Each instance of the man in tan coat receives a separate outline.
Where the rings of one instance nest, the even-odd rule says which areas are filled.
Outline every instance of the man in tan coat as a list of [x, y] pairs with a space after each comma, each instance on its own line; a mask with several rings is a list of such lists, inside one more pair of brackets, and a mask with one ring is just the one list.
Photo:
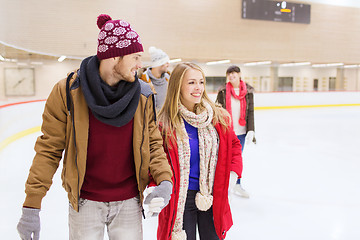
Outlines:
[[152, 212], [157, 213], [168, 203], [172, 190], [172, 172], [163, 149], [161, 136], [155, 123], [155, 112], [153, 94], [148, 84], [138, 80], [136, 72], [141, 66], [141, 59], [143, 48], [138, 35], [131, 27], [129, 23], [123, 20], [113, 20], [107, 15], [100, 15], [97, 22], [99, 29], [97, 55], [89, 57], [83, 60], [79, 69], [55, 85], [46, 103], [43, 115], [42, 134], [37, 140], [35, 147], [36, 152], [26, 184], [26, 197], [23, 207], [23, 213], [17, 228], [22, 239], [39, 239], [41, 202], [51, 185], [53, 177], [63, 156], [63, 167], [62, 174], [63, 186], [67, 192], [70, 204], [69, 211], [69, 233], [72, 240], [103, 239], [105, 225], [110, 239], [142, 239], [142, 212], [143, 192], [150, 181], [150, 176], [157, 185], [146, 200]]

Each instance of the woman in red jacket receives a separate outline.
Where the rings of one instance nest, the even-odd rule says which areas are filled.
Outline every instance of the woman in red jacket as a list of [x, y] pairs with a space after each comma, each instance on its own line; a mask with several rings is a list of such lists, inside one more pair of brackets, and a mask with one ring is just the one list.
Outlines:
[[237, 176], [241, 177], [242, 168], [241, 145], [231, 127], [229, 114], [210, 100], [205, 90], [205, 75], [200, 67], [192, 63], [180, 63], [174, 69], [169, 80], [167, 95], [163, 107], [159, 113], [159, 122], [164, 141], [165, 152], [173, 170], [173, 179], [174, 187], [170, 202], [161, 212], [159, 216], [158, 233], [158, 240], [179, 240], [196, 240], [196, 225], [198, 228], [200, 238], [210, 240], [224, 239], [232, 224], [232, 218], [228, 198], [229, 177], [232, 179], [230, 185], [235, 185]]

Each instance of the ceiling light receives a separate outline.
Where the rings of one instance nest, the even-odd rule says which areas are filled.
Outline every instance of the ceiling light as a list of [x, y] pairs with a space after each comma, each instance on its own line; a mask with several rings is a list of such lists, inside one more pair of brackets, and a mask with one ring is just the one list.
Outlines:
[[255, 62], [245, 63], [244, 66], [253, 66], [262, 65], [266, 65], [271, 64], [271, 61], [263, 61], [261, 62]]
[[30, 62], [30, 64], [35, 65], [42, 65], [44, 63], [42, 62]]
[[13, 62], [14, 63], [18, 61], [17, 59], [13, 59], [5, 58], [4, 61], [9, 62]]
[[342, 66], [345, 64], [341, 63], [329, 63], [327, 64], [313, 64], [312, 67], [331, 67]]
[[334, 66], [342, 66], [345, 64], [343, 63], [330, 63], [326, 65], [329, 67]]
[[344, 68], [356, 68], [360, 67], [360, 65], [344, 65]]
[[296, 63], [288, 63], [280, 64], [280, 66], [285, 67], [300, 66], [310, 65], [312, 63], [310, 62], [298, 62]]
[[3, 61], [6, 59], [1, 55], [0, 56], [0, 60]]
[[207, 62], [206, 65], [214, 65], [219, 64], [230, 63], [230, 60], [222, 60], [218, 61], [215, 61]]
[[183, 60], [180, 58], [176, 58], [178, 59], [172, 59], [168, 62], [171, 63], [181, 62]]
[[62, 56], [58, 58], [58, 62], [61, 62], [65, 60], [66, 58], [66, 56], [62, 55], [64, 56]]
[[326, 64], [313, 64], [312, 67], [326, 67]]

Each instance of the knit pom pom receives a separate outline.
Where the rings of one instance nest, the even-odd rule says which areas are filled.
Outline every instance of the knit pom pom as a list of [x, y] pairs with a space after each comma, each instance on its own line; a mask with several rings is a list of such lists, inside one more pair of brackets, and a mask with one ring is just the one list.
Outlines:
[[213, 196], [211, 195], [204, 195], [200, 192], [197, 192], [195, 199], [195, 203], [198, 209], [202, 211], [207, 211], [212, 206], [213, 200]]
[[149, 47], [149, 51], [150, 55], [156, 52], [156, 48], [154, 46], [150, 46], [152, 47]]
[[100, 16], [99, 14], [97, 21], [97, 25], [99, 28], [100, 30], [106, 22], [110, 20], [112, 20], [112, 18], [110, 16], [105, 14], [101, 14]]
[[171, 237], [172, 240], [186, 240], [187, 238], [185, 230], [182, 230], [178, 232], [172, 232]]

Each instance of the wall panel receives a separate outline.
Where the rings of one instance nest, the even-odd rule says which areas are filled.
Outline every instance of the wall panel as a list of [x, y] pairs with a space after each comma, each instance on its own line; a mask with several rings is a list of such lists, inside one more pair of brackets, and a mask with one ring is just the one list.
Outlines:
[[[228, 58], [235, 62], [262, 60], [271, 60], [280, 62], [297, 61], [330, 62], [360, 63], [360, 30], [360, 8], [343, 7], [321, 4], [311, 4], [311, 24], [300, 24], [251, 20], [245, 20], [241, 18], [241, 0], [200, 0], [194, 1], [174, 0], [170, 1], [162, 0], [136, 0], [132, 1], [122, 0], [109, 0], [97, 1], [79, 0], [75, 1], [65, 0], [55, 0], [51, 1], [39, 0], [2, 0], [0, 11], [0, 41], [24, 48], [54, 54], [76, 56], [85, 56], [94, 54], [96, 50], [96, 41], [98, 30], [96, 23], [96, 16], [101, 13], [108, 13], [114, 18], [122, 18], [129, 21], [141, 37], [146, 49], [152, 45], [162, 48], [172, 57], [179, 57], [189, 60], [205, 61]], [[146, 52], [145, 59], [149, 57]]]

